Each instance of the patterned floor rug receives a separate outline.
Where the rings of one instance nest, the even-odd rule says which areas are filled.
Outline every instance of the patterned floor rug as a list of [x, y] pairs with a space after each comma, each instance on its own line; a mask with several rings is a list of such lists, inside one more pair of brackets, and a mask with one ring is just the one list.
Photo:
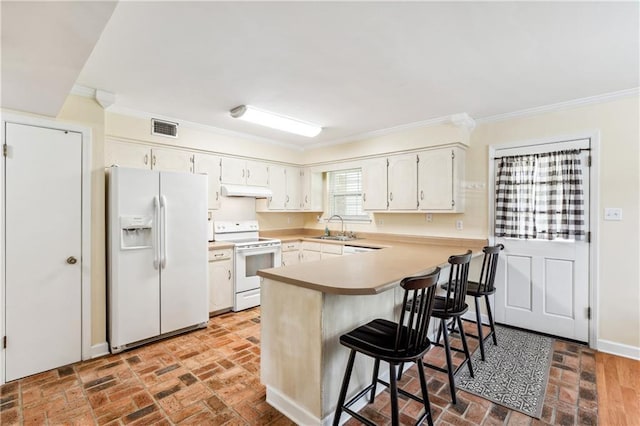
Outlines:
[[472, 355], [472, 363], [475, 377], [471, 378], [467, 369], [461, 369], [456, 378], [456, 386], [463, 390], [538, 419], [541, 417], [553, 350], [553, 339], [548, 337], [506, 327], [496, 326], [498, 343], [496, 347], [490, 338], [485, 343], [486, 361], [482, 361], [479, 348]]

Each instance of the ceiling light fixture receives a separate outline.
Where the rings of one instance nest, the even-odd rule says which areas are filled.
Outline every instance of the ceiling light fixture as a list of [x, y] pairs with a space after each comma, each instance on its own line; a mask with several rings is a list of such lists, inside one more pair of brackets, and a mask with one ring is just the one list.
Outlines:
[[258, 109], [248, 105], [241, 105], [230, 110], [231, 117], [238, 118], [250, 122], [272, 128], [308, 137], [315, 137], [321, 132], [322, 128], [321, 126], [305, 122], [278, 114]]

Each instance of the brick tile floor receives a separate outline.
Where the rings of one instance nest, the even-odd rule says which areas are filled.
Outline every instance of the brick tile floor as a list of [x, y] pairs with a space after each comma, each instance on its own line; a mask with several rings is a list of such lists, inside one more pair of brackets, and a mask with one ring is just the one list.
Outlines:
[[[0, 386], [0, 424], [49, 425], [150, 425], [294, 425], [265, 401], [265, 389], [259, 381], [260, 355], [260, 310], [256, 308], [242, 312], [222, 315], [211, 319], [207, 328], [118, 354], [69, 365]], [[597, 424], [597, 405], [594, 352], [583, 346], [556, 340], [542, 419], [537, 420], [459, 390], [457, 405], [451, 404], [446, 375], [427, 368], [428, 384], [434, 419], [437, 425], [593, 425]], [[361, 411], [381, 424], [389, 424], [389, 394], [385, 391]], [[421, 412], [421, 405], [411, 400], [401, 399], [401, 424], [412, 424]], [[400, 385], [407, 390], [418, 391], [419, 383], [414, 367], [405, 373]], [[428, 355], [429, 361], [443, 363], [442, 350], [435, 347]], [[469, 339], [472, 348], [478, 346], [473, 339]], [[350, 419], [349, 425], [358, 423]]]

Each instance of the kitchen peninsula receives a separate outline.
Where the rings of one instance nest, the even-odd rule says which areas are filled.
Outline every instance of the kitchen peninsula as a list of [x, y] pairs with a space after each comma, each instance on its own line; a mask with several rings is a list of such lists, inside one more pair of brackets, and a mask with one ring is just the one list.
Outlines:
[[[487, 240], [424, 238], [419, 242], [411, 242], [358, 240], [359, 245], [387, 248], [350, 256], [343, 256], [285, 267], [261, 270], [257, 273], [263, 278], [261, 289], [261, 379], [267, 388], [267, 401], [298, 424], [318, 425], [331, 423], [349, 352], [338, 343], [340, 335], [375, 318], [396, 319], [403, 292], [398, 284], [402, 278], [427, 272], [437, 266], [446, 266], [448, 257], [471, 249], [477, 256]], [[365, 387], [371, 379], [373, 361], [361, 356], [356, 359], [349, 389], [350, 395]], [[380, 375], [388, 374], [388, 370], [383, 367]], [[441, 281], [447, 274], [443, 271]]]

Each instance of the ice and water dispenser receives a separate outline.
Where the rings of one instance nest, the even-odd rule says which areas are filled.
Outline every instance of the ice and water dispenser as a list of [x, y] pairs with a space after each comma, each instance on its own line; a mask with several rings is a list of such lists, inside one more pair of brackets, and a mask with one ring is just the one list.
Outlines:
[[153, 216], [120, 216], [121, 240], [121, 249], [125, 250], [149, 248], [153, 246]]

